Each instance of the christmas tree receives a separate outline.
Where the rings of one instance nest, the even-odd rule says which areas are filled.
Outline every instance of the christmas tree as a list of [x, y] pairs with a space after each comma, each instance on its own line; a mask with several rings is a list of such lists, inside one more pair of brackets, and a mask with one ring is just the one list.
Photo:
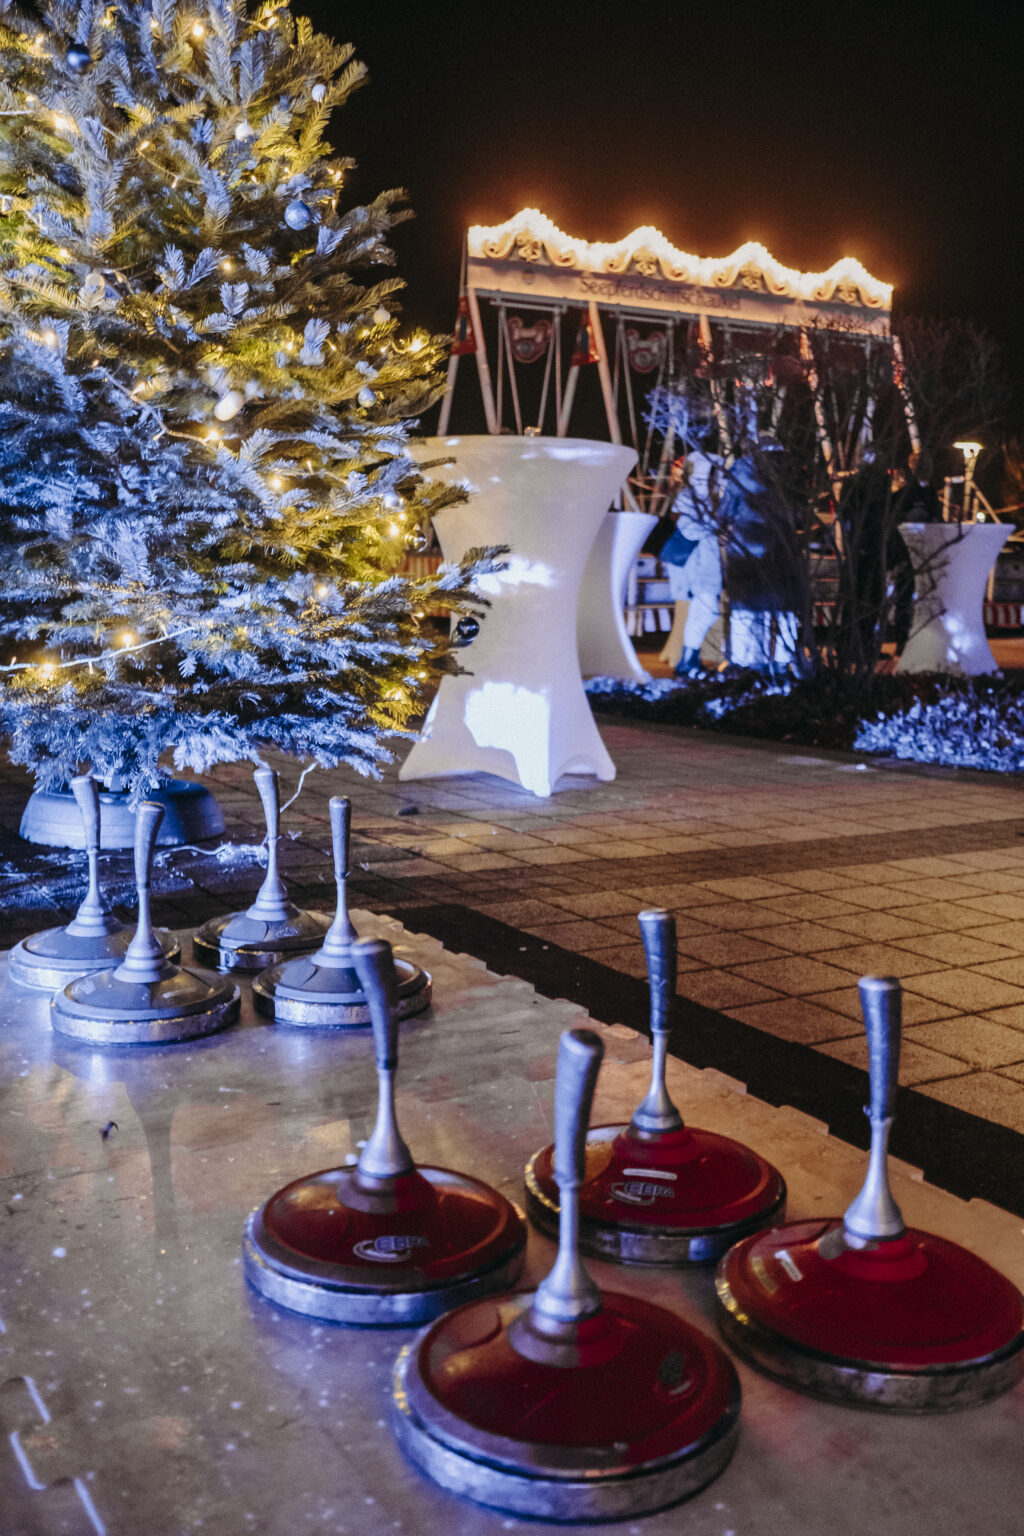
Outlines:
[[405, 215], [400, 193], [386, 192], [364, 207], [342, 207], [348, 161], [326, 141], [332, 113], [364, 78], [363, 66], [278, 0], [248, 10], [243, 0], [85, 0], [80, 6], [52, 0], [34, 17], [0, 0], [0, 557], [4, 566], [0, 629], [0, 718], [13, 759], [34, 769], [41, 788], [57, 787], [84, 764], [143, 793], [160, 779], [160, 760], [199, 771], [276, 747], [303, 759], [379, 772], [391, 737], [409, 727], [438, 673], [456, 664], [424, 615], [478, 605], [472, 583], [487, 557], [416, 581], [400, 574], [407, 548], [423, 546], [429, 517], [461, 494], [422, 477], [406, 451], [409, 422], [438, 394], [440, 343], [426, 335], [400, 336], [388, 230]]

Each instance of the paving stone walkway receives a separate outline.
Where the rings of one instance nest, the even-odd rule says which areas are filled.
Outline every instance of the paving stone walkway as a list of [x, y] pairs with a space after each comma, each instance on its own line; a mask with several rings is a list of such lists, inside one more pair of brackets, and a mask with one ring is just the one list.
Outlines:
[[[432, 908], [448, 912], [446, 934], [488, 944], [487, 963], [537, 982], [537, 964], [546, 965], [552, 981], [589, 976], [588, 1008], [605, 979], [646, 975], [635, 915], [646, 906], [668, 906], [677, 918], [680, 995], [700, 1017], [745, 1042], [753, 1073], [758, 1040], [782, 1043], [859, 1069], [867, 1064], [855, 982], [865, 972], [897, 975], [904, 984], [903, 1085], [978, 1120], [1024, 1135], [1024, 782], [943, 771], [886, 767], [840, 754], [822, 754], [604, 718], [600, 728], [619, 772], [614, 784], [572, 777], [546, 802], [488, 775], [400, 784], [393, 770], [378, 784], [346, 771], [312, 774], [286, 818], [285, 870], [298, 899], [327, 907], [332, 899], [327, 798], [343, 792], [353, 800], [353, 901], [398, 915], [413, 908], [422, 927]], [[59, 919], [78, 889], [81, 861], [44, 858], [14, 837], [28, 781], [9, 768], [0, 788], [0, 896], [6, 900], [5, 941]], [[160, 920], [185, 926], [244, 901], [261, 877], [253, 860], [224, 863], [196, 851], [165, 855], [158, 882]], [[259, 810], [249, 768], [233, 764], [210, 774], [235, 843], [259, 842]], [[679, 1054], [687, 1056], [685, 1005], [677, 1028]], [[125, 861], [109, 860], [110, 877], [124, 882]], [[281, 763], [286, 792], [297, 770]]]

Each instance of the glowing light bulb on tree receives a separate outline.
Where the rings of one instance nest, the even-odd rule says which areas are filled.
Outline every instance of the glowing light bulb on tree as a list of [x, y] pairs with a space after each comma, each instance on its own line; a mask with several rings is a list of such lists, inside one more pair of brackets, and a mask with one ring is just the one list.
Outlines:
[[220, 421], [225, 422], [234, 418], [244, 406], [244, 395], [236, 389], [230, 389], [218, 401], [214, 407], [214, 415]]

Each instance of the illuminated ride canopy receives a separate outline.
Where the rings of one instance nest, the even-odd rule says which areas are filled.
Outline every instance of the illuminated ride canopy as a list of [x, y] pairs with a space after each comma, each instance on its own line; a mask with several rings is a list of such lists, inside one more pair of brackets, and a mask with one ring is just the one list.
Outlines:
[[[616, 243], [588, 242], [565, 234], [536, 209], [523, 209], [502, 225], [468, 229], [459, 319], [438, 431], [447, 432], [459, 355], [475, 353], [488, 432], [501, 432], [507, 414], [516, 433], [543, 431], [551, 421], [558, 436], [568, 433], [579, 373], [588, 363], [596, 363], [610, 439], [621, 442], [624, 429], [640, 449], [632, 376], [649, 374], [652, 386], [672, 379], [694, 329], [708, 355], [727, 356], [736, 348], [745, 353], [785, 331], [802, 336], [824, 326], [870, 345], [890, 338], [892, 287], [871, 276], [859, 261], [846, 256], [822, 273], [803, 273], [783, 266], [761, 245], [750, 241], [725, 258], [701, 258], [676, 249], [656, 228], [640, 227]], [[539, 396], [526, 405], [517, 366], [545, 361]], [[497, 314], [489, 345], [482, 320], [479, 298], [488, 298]], [[527, 427], [528, 412], [537, 424]]]

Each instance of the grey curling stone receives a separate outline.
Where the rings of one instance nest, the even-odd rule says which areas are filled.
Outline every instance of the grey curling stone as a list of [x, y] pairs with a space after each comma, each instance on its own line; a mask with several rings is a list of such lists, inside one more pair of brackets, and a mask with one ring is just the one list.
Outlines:
[[[70, 924], [43, 930], [19, 942], [9, 955], [9, 975], [19, 985], [49, 993], [82, 976], [113, 967], [125, 958], [133, 932], [110, 912], [99, 891], [98, 858], [101, 842], [100, 796], [95, 780], [88, 774], [72, 779], [72, 791], [81, 814], [88, 865], [88, 890]], [[180, 959], [180, 946], [171, 931], [160, 928], [154, 930], [161, 949], [170, 961]]]
[[275, 770], [260, 767], [253, 774], [266, 817], [268, 857], [266, 874], [255, 902], [243, 912], [231, 913], [203, 924], [193, 937], [193, 957], [198, 964], [222, 971], [258, 972], [289, 957], [320, 948], [331, 922], [326, 914], [302, 910], [290, 901], [279, 875], [278, 858], [280, 811], [279, 777]]
[[[346, 888], [349, 869], [350, 802], [342, 797], [331, 797], [330, 810], [337, 901], [334, 919], [317, 953], [294, 958], [264, 970], [252, 983], [255, 1009], [284, 1025], [313, 1027], [339, 1027], [368, 1026], [371, 1022], [370, 1005], [355, 968], [351, 945], [359, 939], [348, 913]], [[406, 960], [395, 957], [397, 1017], [401, 1019], [418, 1013], [430, 1006], [431, 978], [425, 970]]]
[[137, 812], [134, 856], [138, 897], [138, 923], [121, 965], [76, 979], [53, 997], [50, 1004], [51, 1024], [59, 1033], [97, 1045], [160, 1044], [207, 1035], [234, 1021], [238, 1017], [240, 994], [237, 986], [220, 978], [174, 965], [166, 957], [150, 921], [150, 880], [153, 852], [164, 807], [152, 802], [143, 802]]

